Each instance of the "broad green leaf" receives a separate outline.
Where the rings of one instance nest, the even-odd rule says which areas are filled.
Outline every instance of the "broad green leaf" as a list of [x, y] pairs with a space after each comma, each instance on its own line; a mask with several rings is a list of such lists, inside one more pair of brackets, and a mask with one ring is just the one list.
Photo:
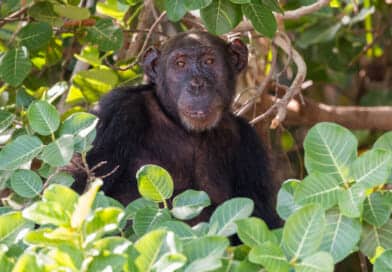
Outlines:
[[187, 256], [188, 262], [186, 272], [195, 271], [209, 271], [217, 268], [221, 266], [220, 258], [222, 257], [226, 249], [229, 245], [229, 241], [225, 237], [215, 236], [210, 236], [190, 241], [184, 245], [183, 253]]
[[97, 193], [101, 186], [102, 186], [103, 182], [101, 179], [96, 179], [91, 185], [91, 186], [88, 191], [81, 196], [79, 197], [78, 202], [72, 215], [71, 220], [71, 226], [74, 228], [80, 228], [88, 215], [89, 214], [95, 198]]
[[342, 28], [342, 24], [340, 22], [333, 25], [325, 27], [316, 26], [311, 28], [304, 32], [302, 34], [298, 41], [298, 45], [303, 48], [307, 48], [310, 45], [332, 41], [336, 36], [337, 32]]
[[391, 131], [384, 134], [380, 137], [377, 140], [374, 144], [373, 147], [373, 149], [382, 149], [390, 151], [392, 151], [392, 131]]
[[15, 115], [11, 113], [6, 111], [0, 110], [0, 133], [3, 133], [13, 122], [16, 116]]
[[258, 218], [252, 217], [250, 218], [242, 219], [235, 222], [237, 226], [237, 233], [242, 242], [249, 247], [253, 247], [258, 246], [268, 241], [276, 243], [278, 242], [275, 236], [268, 228], [265, 222]]
[[331, 175], [341, 184], [347, 182], [349, 168], [349, 164], [355, 160], [357, 152], [357, 139], [350, 131], [343, 127], [333, 123], [327, 123], [323, 122], [318, 124], [311, 128], [304, 141], [305, 157], [305, 164], [306, 168], [309, 173], [317, 172]]
[[16, 106], [24, 109], [26, 108], [35, 100], [33, 96], [32, 96], [26, 92], [25, 88], [21, 87], [22, 88], [18, 88], [16, 95]]
[[185, 6], [187, 10], [195, 10], [204, 8], [208, 6], [212, 3], [212, 0], [183, 0]]
[[334, 264], [332, 256], [328, 253], [324, 252], [318, 252], [312, 256], [308, 256], [302, 260], [299, 264], [295, 265], [295, 271], [302, 272], [333, 272], [334, 270]]
[[27, 25], [21, 29], [17, 36], [17, 39], [21, 45], [26, 47], [31, 51], [37, 50], [47, 46], [52, 36], [52, 30], [51, 26], [47, 23], [43, 22], [32, 22]]
[[202, 191], [198, 191], [190, 189], [176, 196], [173, 200], [173, 207], [171, 211], [173, 216], [181, 220], [188, 220], [193, 218], [199, 215], [203, 209], [211, 204], [210, 200], [207, 194]]
[[88, 217], [84, 226], [84, 233], [86, 237], [86, 243], [99, 238], [106, 233], [110, 232], [117, 229], [120, 222], [124, 214], [122, 209], [113, 207], [106, 207], [108, 208], [99, 209], [95, 210], [91, 217]]
[[56, 229], [42, 227], [31, 231], [26, 234], [24, 238], [24, 242], [29, 245], [34, 245], [42, 247], [55, 247], [59, 248], [63, 246], [71, 246], [78, 247], [80, 244], [80, 235], [74, 231], [70, 228], [54, 228]]
[[177, 237], [181, 239], [193, 239], [197, 238], [196, 232], [188, 225], [182, 222], [178, 221], [173, 221], [169, 220], [159, 224], [159, 228], [164, 228], [169, 231], [172, 231], [176, 236]]
[[40, 202], [36, 202], [24, 210], [23, 211], [23, 217], [24, 217], [36, 223], [41, 225], [46, 224], [52, 224], [56, 226], [61, 226], [68, 227], [70, 224], [70, 218], [69, 214], [67, 214], [63, 208], [60, 203], [54, 202], [42, 201], [38, 201]]
[[94, 242], [92, 246], [95, 249], [99, 250], [100, 253], [103, 254], [108, 251], [113, 252], [117, 254], [121, 254], [126, 253], [127, 249], [133, 244], [130, 241], [125, 238], [117, 236], [109, 236], [111, 237], [106, 237], [97, 241]]
[[152, 271], [153, 264], [156, 262], [164, 244], [167, 233], [165, 230], [160, 229], [156, 230], [150, 232], [146, 234], [135, 243], [135, 248], [140, 254], [135, 261], [137, 267], [138, 267], [139, 271], [143, 271], [147, 272]]
[[383, 252], [381, 256], [377, 258], [373, 268], [374, 268], [373, 272], [388, 272], [392, 271], [392, 250], [388, 250]]
[[192, 227], [192, 229], [199, 237], [206, 236], [208, 234], [209, 228], [210, 227], [209, 223], [205, 222], [200, 222]]
[[137, 212], [141, 209], [146, 207], [159, 208], [158, 203], [147, 200], [143, 198], [140, 198], [133, 201], [129, 204], [128, 205], [125, 210], [125, 218], [129, 220], [135, 219], [134, 218]]
[[[111, 17], [115, 19], [119, 22], [123, 20], [126, 13], [131, 14], [132, 14], [132, 18], [130, 19], [126, 19], [128, 23], [132, 23], [132, 22], [135, 18], [140, 10], [140, 9], [137, 8], [144, 2], [140, 1], [141, 2], [134, 1], [134, 3], [129, 3], [129, 1], [106, 1], [104, 2], [98, 2], [96, 6], [96, 12], [106, 16]], [[124, 2], [128, 4], [128, 2], [131, 6], [122, 3]]]
[[374, 256], [378, 247], [385, 249], [385, 250], [392, 249], [392, 218], [387, 223], [381, 227], [378, 228], [375, 226], [365, 224], [363, 228], [360, 244], [360, 249], [364, 254], [370, 258]]
[[82, 138], [85, 137], [93, 131], [96, 126], [98, 119], [95, 115], [85, 112], [78, 112], [69, 116], [64, 122], [61, 127], [58, 134], [63, 135], [70, 134], [74, 136], [78, 136]]
[[44, 99], [50, 103], [52, 103], [58, 98], [66, 92], [69, 88], [69, 86], [67, 82], [65, 81], [59, 81], [46, 91], [44, 95]]
[[13, 141], [5, 146], [0, 152], [0, 170], [14, 170], [26, 163], [30, 161], [36, 156], [38, 155], [41, 150], [43, 146], [42, 142], [37, 137], [31, 136], [23, 135], [18, 137]]
[[86, 19], [90, 17], [90, 12], [88, 8], [83, 8], [75, 6], [69, 5], [54, 5], [53, 8], [55, 12], [61, 16], [65, 17], [72, 20], [82, 20]]
[[294, 194], [294, 198], [295, 202], [301, 205], [309, 203], [319, 203], [325, 210], [337, 204], [338, 200], [339, 193], [342, 189], [339, 184], [332, 175], [317, 173], [312, 173], [306, 177], [303, 181], [299, 183]]
[[82, 250], [81, 250], [74, 246], [66, 244], [59, 244], [59, 246], [55, 246], [55, 249], [50, 250], [50, 253], [49, 253], [51, 260], [55, 262], [54, 266], [63, 267], [65, 267], [71, 271], [80, 271], [80, 269], [85, 258]]
[[43, 161], [52, 166], [64, 166], [68, 164], [72, 158], [74, 150], [74, 139], [72, 135], [64, 135], [58, 139], [48, 145], [44, 148], [42, 153], [40, 157]]
[[7, 51], [0, 59], [0, 78], [7, 83], [15, 87], [21, 84], [31, 71], [32, 64], [29, 58], [28, 52], [26, 47], [22, 46], [21, 47], [13, 48]]
[[283, 13], [283, 9], [281, 8], [278, 0], [261, 0], [262, 3], [266, 6], [273, 11], [280, 13]]
[[392, 210], [392, 203], [390, 197], [387, 193], [379, 192], [375, 192], [365, 198], [363, 213], [363, 219], [368, 223], [375, 226], [379, 227], [385, 224], [391, 216]]
[[20, 238], [21, 240], [20, 234], [26, 230], [31, 229], [35, 226], [22, 217], [22, 213], [19, 211], [14, 212], [10, 212], [0, 215], [0, 244], [7, 244], [11, 245], [16, 243]]
[[300, 182], [299, 180], [291, 179], [290, 180], [286, 180], [282, 185], [278, 193], [277, 198], [277, 212], [282, 219], [287, 220], [288, 217], [302, 206], [298, 205], [294, 200], [294, 194], [296, 189], [297, 189]]
[[86, 41], [87, 41], [93, 44], [97, 44], [102, 51], [108, 51], [112, 50], [115, 51], [121, 48], [123, 41], [123, 33], [121, 29], [114, 25], [111, 19], [98, 19], [95, 26], [89, 27], [87, 30]]
[[176, 22], [180, 20], [186, 13], [187, 10], [186, 9], [185, 4], [183, 0], [165, 0], [165, 8], [167, 12], [167, 16], [171, 21]]
[[390, 175], [392, 167], [392, 153], [387, 151], [381, 150], [375, 149], [377, 150], [371, 150], [367, 152], [354, 161], [350, 168], [351, 175], [355, 179], [356, 183], [360, 184], [366, 189], [374, 187], [385, 183]]
[[59, 114], [54, 106], [45, 101], [39, 101], [32, 103], [29, 107], [27, 115], [31, 128], [36, 132], [41, 135], [45, 136], [55, 132], [60, 124], [60, 118]]
[[290, 265], [288, 261], [281, 248], [277, 245], [269, 241], [270, 242], [263, 243], [255, 247], [253, 247], [249, 253], [249, 259], [251, 262], [263, 265], [268, 271], [281, 272], [286, 272], [290, 271]]
[[[94, 67], [100, 66], [102, 63], [100, 56], [100, 53], [98, 48], [93, 46], [84, 46], [80, 54], [74, 54], [75, 58], [79, 60], [89, 64], [93, 66]], [[101, 2], [97, 4], [97, 8], [99, 4], [104, 4]]]
[[251, 21], [256, 31], [270, 38], [273, 37], [277, 29], [277, 24], [274, 16], [270, 8], [265, 5], [259, 0], [251, 0], [250, 3], [242, 5], [242, 11], [245, 16]]
[[229, 236], [235, 233], [237, 229], [235, 222], [237, 220], [246, 218], [250, 216], [253, 211], [254, 205], [252, 199], [236, 197], [226, 201], [217, 208], [212, 215], [210, 219], [210, 224], [209, 235], [216, 235]]
[[17, 261], [12, 271], [17, 272], [41, 272], [43, 271], [39, 265], [35, 255], [32, 253], [27, 252], [25, 253], [17, 259]]
[[75, 180], [74, 180], [73, 176], [65, 172], [60, 172], [58, 173], [50, 176], [50, 177], [47, 181], [48, 184], [56, 184], [63, 185], [67, 187], [69, 187], [73, 184]]
[[200, 10], [200, 14], [203, 21], [205, 25], [209, 32], [219, 35], [226, 33], [233, 29], [242, 19], [242, 14], [240, 5], [237, 5], [225, 0], [213, 0], [213, 2], [208, 6]]
[[325, 227], [325, 215], [323, 210], [319, 205], [313, 204], [308, 204], [297, 211], [288, 218], [283, 230], [282, 242], [283, 248], [288, 256], [295, 258], [295, 259], [311, 255], [317, 251], [322, 241]]
[[32, 6], [28, 11], [28, 14], [37, 21], [46, 22], [55, 27], [59, 27], [63, 25], [63, 21], [54, 11], [53, 6], [51, 3], [47, 2], [38, 2]]
[[173, 181], [171, 176], [166, 170], [159, 166], [150, 164], [152, 165], [146, 165], [141, 168], [137, 171], [136, 175], [138, 186], [139, 193], [145, 198], [157, 202], [163, 202], [171, 197], [173, 193]]
[[355, 219], [344, 216], [340, 213], [338, 209], [332, 209], [326, 213], [326, 227], [325, 232], [322, 243], [320, 247], [320, 250], [328, 252], [332, 255], [335, 263], [339, 262], [353, 252], [360, 238], [361, 230], [361, 225], [358, 219]]
[[187, 260], [187, 259], [183, 254], [177, 253], [173, 253], [169, 252], [165, 254], [154, 264], [153, 268], [155, 272], [170, 272], [179, 271], [178, 269], [184, 266]]
[[42, 195], [43, 200], [50, 202], [55, 202], [61, 205], [61, 206], [68, 216], [71, 216], [75, 209], [75, 207], [78, 201], [79, 195], [71, 189], [66, 186], [58, 184], [52, 184], [44, 191], [43, 196]]
[[43, 184], [41, 179], [39, 175], [34, 172], [35, 171], [19, 169], [14, 172], [13, 173], [10, 179], [10, 183], [12, 190], [16, 192], [19, 195], [26, 198], [32, 198], [36, 196], [41, 192]]
[[156, 228], [162, 223], [171, 219], [170, 214], [167, 209], [159, 209], [151, 207], [146, 207], [137, 211], [135, 217], [133, 221], [133, 228], [136, 234], [136, 235], [140, 236]]
[[123, 267], [127, 259], [123, 256], [115, 254], [109, 254], [111, 253], [103, 255], [95, 256], [89, 264], [87, 268], [86, 272], [107, 271], [123, 271]]
[[338, 200], [339, 208], [342, 214], [348, 217], [355, 218], [360, 216], [362, 211], [364, 201], [366, 196], [364, 190], [361, 186], [355, 186], [359, 184], [355, 184], [355, 185], [347, 189], [343, 190], [339, 192]]

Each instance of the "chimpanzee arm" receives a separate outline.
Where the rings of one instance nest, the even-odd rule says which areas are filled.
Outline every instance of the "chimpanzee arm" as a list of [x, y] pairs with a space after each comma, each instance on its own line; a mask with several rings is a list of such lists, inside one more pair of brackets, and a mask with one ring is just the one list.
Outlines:
[[144, 98], [141, 92], [149, 90], [150, 86], [141, 86], [137, 87], [126, 87], [116, 89], [112, 91], [101, 100], [95, 112], [99, 120], [97, 127], [97, 135], [92, 148], [88, 153], [87, 158], [88, 165], [91, 168], [103, 161], [107, 163], [96, 169], [95, 176], [102, 176], [114, 171], [110, 176], [106, 177], [103, 189], [107, 191], [119, 180], [126, 174], [131, 155], [135, 155], [137, 148], [141, 146], [141, 142], [146, 128], [149, 122], [147, 117]]
[[274, 228], [279, 227], [280, 221], [275, 211], [274, 183], [271, 177], [268, 155], [261, 143], [259, 138], [255, 131], [245, 120], [238, 118], [240, 139], [240, 143], [234, 155], [235, 169], [234, 191], [236, 196], [242, 196], [251, 198], [255, 203], [255, 208], [254, 215], [260, 217], [266, 222], [269, 227]]

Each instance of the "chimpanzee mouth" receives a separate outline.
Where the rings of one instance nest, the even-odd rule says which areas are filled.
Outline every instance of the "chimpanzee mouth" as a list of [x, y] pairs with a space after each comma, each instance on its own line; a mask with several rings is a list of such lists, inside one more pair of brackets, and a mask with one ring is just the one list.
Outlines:
[[186, 110], [184, 109], [180, 110], [180, 117], [183, 124], [187, 129], [194, 131], [202, 131], [210, 129], [216, 126], [219, 121], [220, 121], [222, 112], [220, 108], [213, 108], [215, 109], [201, 110]]

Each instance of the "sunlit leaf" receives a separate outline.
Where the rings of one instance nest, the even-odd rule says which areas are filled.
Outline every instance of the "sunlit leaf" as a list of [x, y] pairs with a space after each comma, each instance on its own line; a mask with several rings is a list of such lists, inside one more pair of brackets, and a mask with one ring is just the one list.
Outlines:
[[42, 135], [49, 135], [57, 130], [60, 124], [60, 118], [59, 114], [54, 106], [45, 101], [39, 101], [32, 103], [29, 107], [27, 116], [29, 120], [30, 125], [34, 131]]
[[26, 47], [22, 46], [22, 47], [13, 48], [9, 50], [3, 55], [0, 58], [0, 78], [9, 84], [13, 86], [17, 86], [21, 84], [31, 71], [32, 64], [29, 58], [28, 52]]

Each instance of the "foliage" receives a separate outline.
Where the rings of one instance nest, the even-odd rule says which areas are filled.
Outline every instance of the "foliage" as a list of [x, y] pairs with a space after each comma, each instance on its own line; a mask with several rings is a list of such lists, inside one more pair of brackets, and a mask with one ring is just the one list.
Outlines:
[[[98, 192], [102, 182], [99, 178], [92, 182], [87, 192], [80, 196], [64, 184], [49, 184], [44, 191], [35, 178], [41, 179], [34, 171], [18, 170], [12, 174], [20, 181], [16, 187], [11, 177], [11, 188], [25, 197], [40, 197], [25, 209], [8, 211], [0, 216], [0, 241], [1, 249], [0, 262], [6, 271], [103, 271], [107, 269], [115, 271], [258, 271], [263, 267], [270, 271], [332, 271], [335, 264], [359, 248], [375, 265], [375, 271], [385, 271], [389, 266], [389, 257], [392, 246], [390, 233], [392, 228], [392, 195], [384, 185], [390, 181], [392, 169], [392, 150], [389, 145], [392, 140], [390, 132], [379, 138], [372, 149], [358, 157], [356, 153], [357, 141], [348, 130], [333, 123], [320, 123], [310, 130], [305, 140], [306, 165], [309, 175], [302, 181], [289, 180], [282, 187], [278, 196], [278, 212], [287, 221], [281, 230], [270, 230], [262, 219], [250, 217], [253, 209], [253, 202], [245, 198], [233, 198], [220, 205], [213, 213], [208, 222], [202, 222], [192, 227], [181, 221], [195, 218], [211, 202], [204, 192], [188, 190], [176, 196], [170, 207], [167, 201], [173, 195], [173, 181], [168, 172], [156, 165], [146, 165], [139, 170], [137, 176], [139, 191], [143, 197], [132, 202], [126, 207]], [[230, 236], [237, 234], [243, 245], [230, 246]], [[73, 131], [75, 136], [79, 131], [74, 121]]]

